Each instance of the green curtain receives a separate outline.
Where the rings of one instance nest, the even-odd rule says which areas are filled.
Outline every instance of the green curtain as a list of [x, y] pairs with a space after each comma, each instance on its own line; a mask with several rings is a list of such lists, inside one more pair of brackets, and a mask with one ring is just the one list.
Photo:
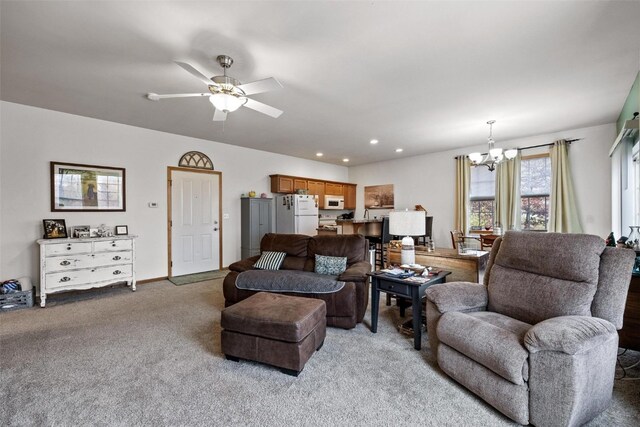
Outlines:
[[521, 223], [520, 177], [521, 157], [520, 150], [514, 159], [504, 160], [496, 166], [495, 199], [495, 222], [499, 223], [503, 231], [520, 229]]
[[468, 230], [468, 217], [469, 205], [470, 183], [470, 161], [467, 156], [463, 155], [456, 157], [456, 175], [455, 198], [455, 206], [454, 225], [455, 229], [460, 231], [464, 234], [466, 234]]
[[550, 217], [548, 231], [553, 232], [576, 233], [582, 233], [582, 228], [579, 219], [575, 199], [575, 195], [572, 182], [568, 153], [568, 148], [569, 144], [564, 140], [560, 140], [555, 142], [550, 149], [551, 167], [551, 172]]

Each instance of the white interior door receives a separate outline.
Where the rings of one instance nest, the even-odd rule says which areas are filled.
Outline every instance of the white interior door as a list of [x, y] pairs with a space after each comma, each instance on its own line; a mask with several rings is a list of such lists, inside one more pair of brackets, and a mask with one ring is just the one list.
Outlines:
[[220, 227], [218, 215], [219, 209], [219, 175], [215, 174], [179, 171], [173, 170], [171, 176], [171, 207], [172, 211], [171, 238], [171, 249], [172, 275], [177, 276], [219, 269], [219, 239]]

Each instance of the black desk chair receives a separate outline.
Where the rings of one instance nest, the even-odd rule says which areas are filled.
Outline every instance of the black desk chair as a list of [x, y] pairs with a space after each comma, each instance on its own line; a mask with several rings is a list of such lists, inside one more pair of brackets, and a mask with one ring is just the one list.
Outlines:
[[425, 235], [421, 236], [418, 236], [414, 238], [416, 247], [418, 245], [422, 245], [422, 246], [426, 245], [427, 241], [432, 238], [432, 232], [433, 218], [432, 216], [429, 216], [425, 217]]

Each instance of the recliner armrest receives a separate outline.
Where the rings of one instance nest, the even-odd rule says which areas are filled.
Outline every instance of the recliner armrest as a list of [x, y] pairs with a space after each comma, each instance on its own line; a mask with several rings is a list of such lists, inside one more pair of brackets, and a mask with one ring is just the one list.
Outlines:
[[483, 285], [478, 283], [464, 282], [450, 282], [431, 286], [425, 290], [427, 299], [433, 303], [441, 313], [454, 311], [485, 310], [488, 303], [488, 295], [487, 288]]
[[229, 270], [232, 271], [241, 272], [254, 269], [253, 266], [260, 257], [260, 255], [256, 255], [233, 263], [228, 266]]
[[366, 274], [371, 271], [371, 264], [366, 261], [358, 261], [353, 264], [346, 269], [337, 279], [338, 281], [352, 282], [356, 281], [357, 282], [363, 281], [367, 278]]
[[549, 351], [562, 352], [571, 355], [588, 351], [606, 341], [616, 334], [616, 328], [612, 323], [600, 318], [584, 316], [560, 316], [543, 321], [533, 326], [527, 333], [524, 338], [525, 347], [532, 353], [543, 351]]

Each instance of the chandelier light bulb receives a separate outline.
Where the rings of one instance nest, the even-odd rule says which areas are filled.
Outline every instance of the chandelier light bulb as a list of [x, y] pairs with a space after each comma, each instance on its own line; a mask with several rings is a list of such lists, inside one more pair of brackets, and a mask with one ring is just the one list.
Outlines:
[[516, 149], [509, 149], [504, 152], [505, 157], [510, 160], [511, 159], [515, 158], [517, 155], [518, 150]]
[[475, 152], [468, 155], [469, 159], [474, 163], [480, 163], [482, 160], [482, 154], [478, 152]]
[[489, 151], [491, 158], [496, 159], [502, 156], [502, 149], [500, 148], [491, 148]]

